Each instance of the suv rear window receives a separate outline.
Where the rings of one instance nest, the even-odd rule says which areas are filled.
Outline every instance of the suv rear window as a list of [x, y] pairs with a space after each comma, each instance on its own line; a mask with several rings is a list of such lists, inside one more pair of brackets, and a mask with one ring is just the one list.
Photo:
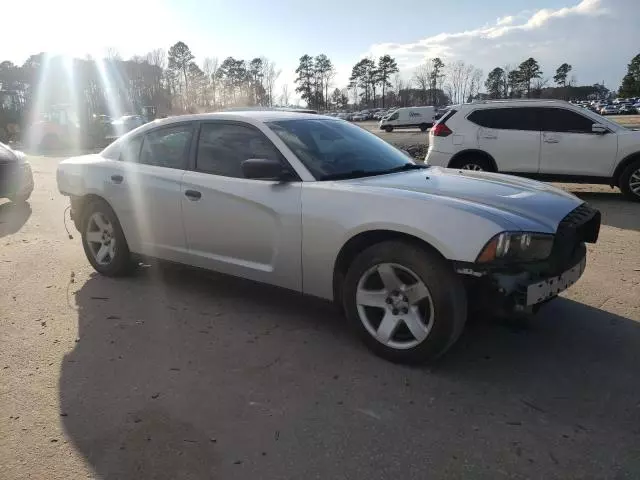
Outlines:
[[540, 115], [540, 108], [524, 107], [514, 107], [512, 108], [491, 108], [475, 110], [467, 117], [468, 120], [480, 126], [487, 128], [510, 130], [517, 130], [540, 131], [540, 123], [538, 119]]

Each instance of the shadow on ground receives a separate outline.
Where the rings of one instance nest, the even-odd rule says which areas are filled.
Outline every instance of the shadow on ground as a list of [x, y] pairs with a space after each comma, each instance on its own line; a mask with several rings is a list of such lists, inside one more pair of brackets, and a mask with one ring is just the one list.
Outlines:
[[563, 298], [551, 304], [526, 329], [480, 320], [472, 322], [456, 347], [434, 368], [411, 368], [395, 365], [376, 358], [360, 347], [331, 305], [268, 287], [179, 267], [153, 268], [132, 278], [115, 280], [92, 275], [76, 294], [80, 338], [64, 360], [60, 376], [61, 418], [68, 436], [101, 479], [293, 478], [624, 478], [632, 478], [640, 467], [637, 447], [640, 443], [640, 383], [636, 380], [640, 356], [640, 324]]
[[0, 205], [0, 238], [9, 235], [17, 233], [25, 224], [31, 215], [32, 212], [30, 204], [25, 202], [21, 203], [6, 202], [1, 204]]
[[640, 231], [640, 202], [634, 202], [625, 198], [620, 191], [616, 189], [609, 192], [588, 192], [580, 191], [572, 192], [584, 201], [597, 208], [602, 212], [602, 224], [622, 229], [627, 229]]

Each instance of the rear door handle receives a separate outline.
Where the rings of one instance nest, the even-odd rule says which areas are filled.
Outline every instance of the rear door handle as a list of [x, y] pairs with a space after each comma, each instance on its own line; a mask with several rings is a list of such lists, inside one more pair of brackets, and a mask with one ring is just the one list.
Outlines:
[[111, 176], [111, 181], [116, 184], [120, 184], [123, 182], [124, 178], [122, 175], [119, 175], [115, 174]]
[[485, 139], [497, 139], [497, 135], [483, 135], [482, 138]]
[[546, 143], [559, 143], [559, 139], [555, 138], [545, 138], [544, 141]]
[[192, 201], [196, 201], [200, 199], [202, 195], [201, 192], [193, 190], [186, 190], [184, 193], [187, 198]]

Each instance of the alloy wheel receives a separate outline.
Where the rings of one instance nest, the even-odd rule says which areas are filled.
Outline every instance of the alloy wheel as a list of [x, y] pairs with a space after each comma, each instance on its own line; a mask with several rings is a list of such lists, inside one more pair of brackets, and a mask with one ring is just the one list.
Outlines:
[[464, 170], [483, 171], [483, 169], [480, 165], [473, 163], [469, 163], [462, 166], [461, 169]]
[[100, 265], [109, 265], [115, 257], [116, 251], [116, 240], [113, 225], [105, 215], [101, 212], [95, 212], [88, 218], [85, 234], [87, 244], [96, 262]]
[[639, 168], [634, 172], [633, 172], [629, 178], [629, 187], [630, 189], [635, 195], [640, 196], [640, 168]]
[[401, 265], [392, 263], [381, 263], [365, 271], [358, 283], [356, 293], [356, 302], [359, 318], [370, 335], [385, 346], [396, 349], [410, 349], [421, 343], [428, 337], [434, 322], [434, 309], [430, 291], [423, 281], [411, 270]]

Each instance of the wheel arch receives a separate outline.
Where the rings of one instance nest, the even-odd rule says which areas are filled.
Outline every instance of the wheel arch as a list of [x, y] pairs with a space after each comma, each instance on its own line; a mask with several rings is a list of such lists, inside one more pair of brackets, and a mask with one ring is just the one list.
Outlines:
[[446, 257], [435, 247], [427, 241], [412, 234], [395, 230], [385, 229], [373, 229], [360, 232], [354, 235], [344, 243], [338, 254], [334, 263], [333, 272], [333, 294], [334, 302], [342, 309], [342, 284], [350, 266], [358, 254], [367, 248], [379, 243], [392, 240], [400, 240], [415, 244], [436, 254], [446, 260]]
[[469, 156], [480, 156], [486, 159], [490, 163], [492, 167], [494, 172], [498, 172], [497, 164], [494, 158], [490, 154], [485, 151], [477, 149], [465, 149], [453, 155], [448, 164], [448, 167], [451, 168], [454, 163], [462, 158]]
[[73, 211], [73, 218], [74, 224], [79, 232], [81, 231], [81, 223], [84, 216], [84, 208], [92, 202], [97, 201], [106, 204], [112, 211], [117, 218], [115, 211], [109, 202], [103, 197], [94, 193], [88, 193], [84, 195], [71, 198], [71, 202]]
[[612, 176], [611, 182], [611, 186], [618, 186], [620, 179], [620, 177], [624, 171], [632, 162], [640, 160], [640, 151], [638, 151], [630, 154], [625, 157], [620, 161], [616, 167]]

